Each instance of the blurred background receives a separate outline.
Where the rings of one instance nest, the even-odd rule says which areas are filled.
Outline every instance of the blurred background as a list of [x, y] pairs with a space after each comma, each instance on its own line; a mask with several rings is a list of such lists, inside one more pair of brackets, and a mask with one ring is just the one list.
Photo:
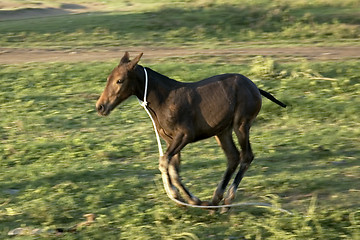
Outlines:
[[[56, 238], [55, 228], [67, 229], [85, 220], [84, 214], [93, 214], [97, 217], [91, 224], [76, 227], [77, 233], [64, 232], [60, 235], [70, 239], [360, 239], [360, 167], [359, 163], [360, 111], [360, 2], [356, 0], [316, 0], [312, 1], [296, 0], [197, 0], [193, 1], [133, 0], [122, 1], [2, 0], [0, 4], [0, 238], [5, 239], [18, 228], [17, 239]], [[98, 117], [94, 105], [105, 85], [107, 76], [118, 63], [126, 50], [133, 57], [144, 51], [141, 64], [179, 81], [191, 82], [222, 73], [241, 73], [288, 105], [285, 110], [264, 98], [262, 109], [251, 131], [251, 138], [255, 159], [240, 186], [235, 202], [251, 201], [266, 202], [285, 208], [294, 214], [290, 215], [269, 209], [251, 207], [235, 208], [229, 213], [209, 215], [208, 211], [186, 208], [180, 208], [168, 199], [163, 189], [159, 172], [156, 141], [151, 122], [134, 97], [130, 98], [106, 118]], [[204, 200], [210, 199], [226, 168], [226, 158], [215, 140], [211, 138], [188, 146], [183, 150], [181, 174], [183, 181], [195, 195]]]

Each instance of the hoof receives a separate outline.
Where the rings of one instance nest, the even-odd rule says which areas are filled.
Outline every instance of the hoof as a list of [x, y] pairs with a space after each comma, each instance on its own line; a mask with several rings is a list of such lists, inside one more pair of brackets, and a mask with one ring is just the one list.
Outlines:
[[220, 213], [223, 214], [225, 214], [229, 212], [230, 211], [230, 207], [225, 207], [221, 208], [221, 209]]
[[212, 205], [211, 202], [207, 201], [203, 201], [201, 204], [201, 206], [211, 206]]
[[205, 207], [204, 209], [208, 210], [210, 215], [212, 215], [216, 214], [216, 213], [218, 209], [216, 208], [206, 208], [207, 205], [208, 206], [214, 206], [216, 205], [212, 204], [212, 201], [205, 201], [201, 203], [202, 204], [200, 205]]
[[[235, 196], [233, 193], [232, 195], [227, 197], [227, 198], [224, 199], [224, 205], [230, 205], [232, 204], [232, 200], [236, 197]], [[223, 214], [229, 212], [230, 208], [231, 207], [222, 207], [220, 213]]]
[[199, 199], [198, 198], [193, 196], [188, 202], [189, 204], [196, 205], [202, 205], [203, 202]]
[[221, 196], [217, 196], [213, 195], [215, 196], [213, 197], [210, 205], [211, 205], [215, 206], [219, 204], [223, 198], [222, 194]]

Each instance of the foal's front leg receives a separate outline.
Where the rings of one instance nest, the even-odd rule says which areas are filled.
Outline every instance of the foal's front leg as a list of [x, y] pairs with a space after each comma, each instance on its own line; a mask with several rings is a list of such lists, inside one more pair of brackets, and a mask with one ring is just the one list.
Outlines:
[[175, 188], [179, 189], [182, 194], [187, 202], [194, 205], [200, 205], [201, 201], [188, 190], [181, 181], [180, 174], [179, 176], [180, 166], [180, 153], [177, 153], [171, 160], [169, 166], [169, 173], [172, 183], [177, 187]]
[[178, 200], [182, 199], [178, 190], [172, 183], [169, 172], [169, 160], [168, 160], [166, 155], [163, 156], [160, 156], [159, 161], [159, 169], [161, 173], [163, 182], [164, 188], [167, 194], [171, 196], [168, 197], [172, 197]]
[[164, 187], [167, 193], [174, 197], [174, 198], [179, 199], [180, 197], [176, 187], [178, 187], [184, 195], [187, 201], [192, 204], [199, 204], [202, 202], [190, 193], [182, 184], [178, 173], [180, 161], [179, 154], [181, 150], [189, 141], [189, 136], [183, 133], [182, 133], [175, 136], [172, 141], [168, 146], [167, 150], [163, 157], [160, 157], [159, 166], [160, 172], [161, 170]]

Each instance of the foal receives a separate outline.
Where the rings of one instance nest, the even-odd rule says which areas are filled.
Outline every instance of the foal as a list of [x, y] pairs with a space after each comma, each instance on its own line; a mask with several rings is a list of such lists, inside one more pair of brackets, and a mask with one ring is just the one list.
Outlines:
[[[132, 95], [135, 95], [138, 99], [142, 99], [146, 93], [148, 102], [146, 107], [154, 120], [158, 133], [167, 142], [167, 149], [164, 155], [159, 158], [159, 166], [165, 188], [174, 198], [179, 199], [183, 196], [188, 203], [196, 205], [218, 205], [224, 196], [225, 189], [239, 165], [241, 165], [224, 199], [224, 204], [230, 204], [234, 197], [239, 184], [254, 158], [249, 141], [249, 132], [251, 125], [261, 108], [261, 94], [281, 106], [286, 107], [285, 105], [266, 92], [257, 88], [253, 82], [241, 74], [226, 74], [218, 75], [193, 83], [184, 83], [173, 80], [150, 69], [137, 65], [143, 53], [130, 61], [128, 52], [126, 52], [117, 67], [116, 66], [108, 77], [106, 87], [95, 105], [100, 115], [107, 116], [118, 105]], [[214, 193], [211, 203], [203, 202], [191, 193], [182, 183], [179, 175], [180, 157], [180, 151], [189, 143], [215, 136], [215, 137], [227, 157], [227, 168], [223, 177]], [[240, 154], [232, 138], [232, 131], [236, 133], [241, 149]], [[148, 85], [147, 92], [145, 92], [145, 77], [148, 73]]]

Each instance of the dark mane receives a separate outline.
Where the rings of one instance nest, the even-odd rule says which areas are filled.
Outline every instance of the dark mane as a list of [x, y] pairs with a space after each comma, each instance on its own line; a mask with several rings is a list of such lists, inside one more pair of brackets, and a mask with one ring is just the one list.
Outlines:
[[170, 82], [178, 82], [175, 80], [170, 78], [155, 71], [148, 67], [145, 67], [148, 73], [150, 79], [151, 78], [156, 78], [154, 79]]

